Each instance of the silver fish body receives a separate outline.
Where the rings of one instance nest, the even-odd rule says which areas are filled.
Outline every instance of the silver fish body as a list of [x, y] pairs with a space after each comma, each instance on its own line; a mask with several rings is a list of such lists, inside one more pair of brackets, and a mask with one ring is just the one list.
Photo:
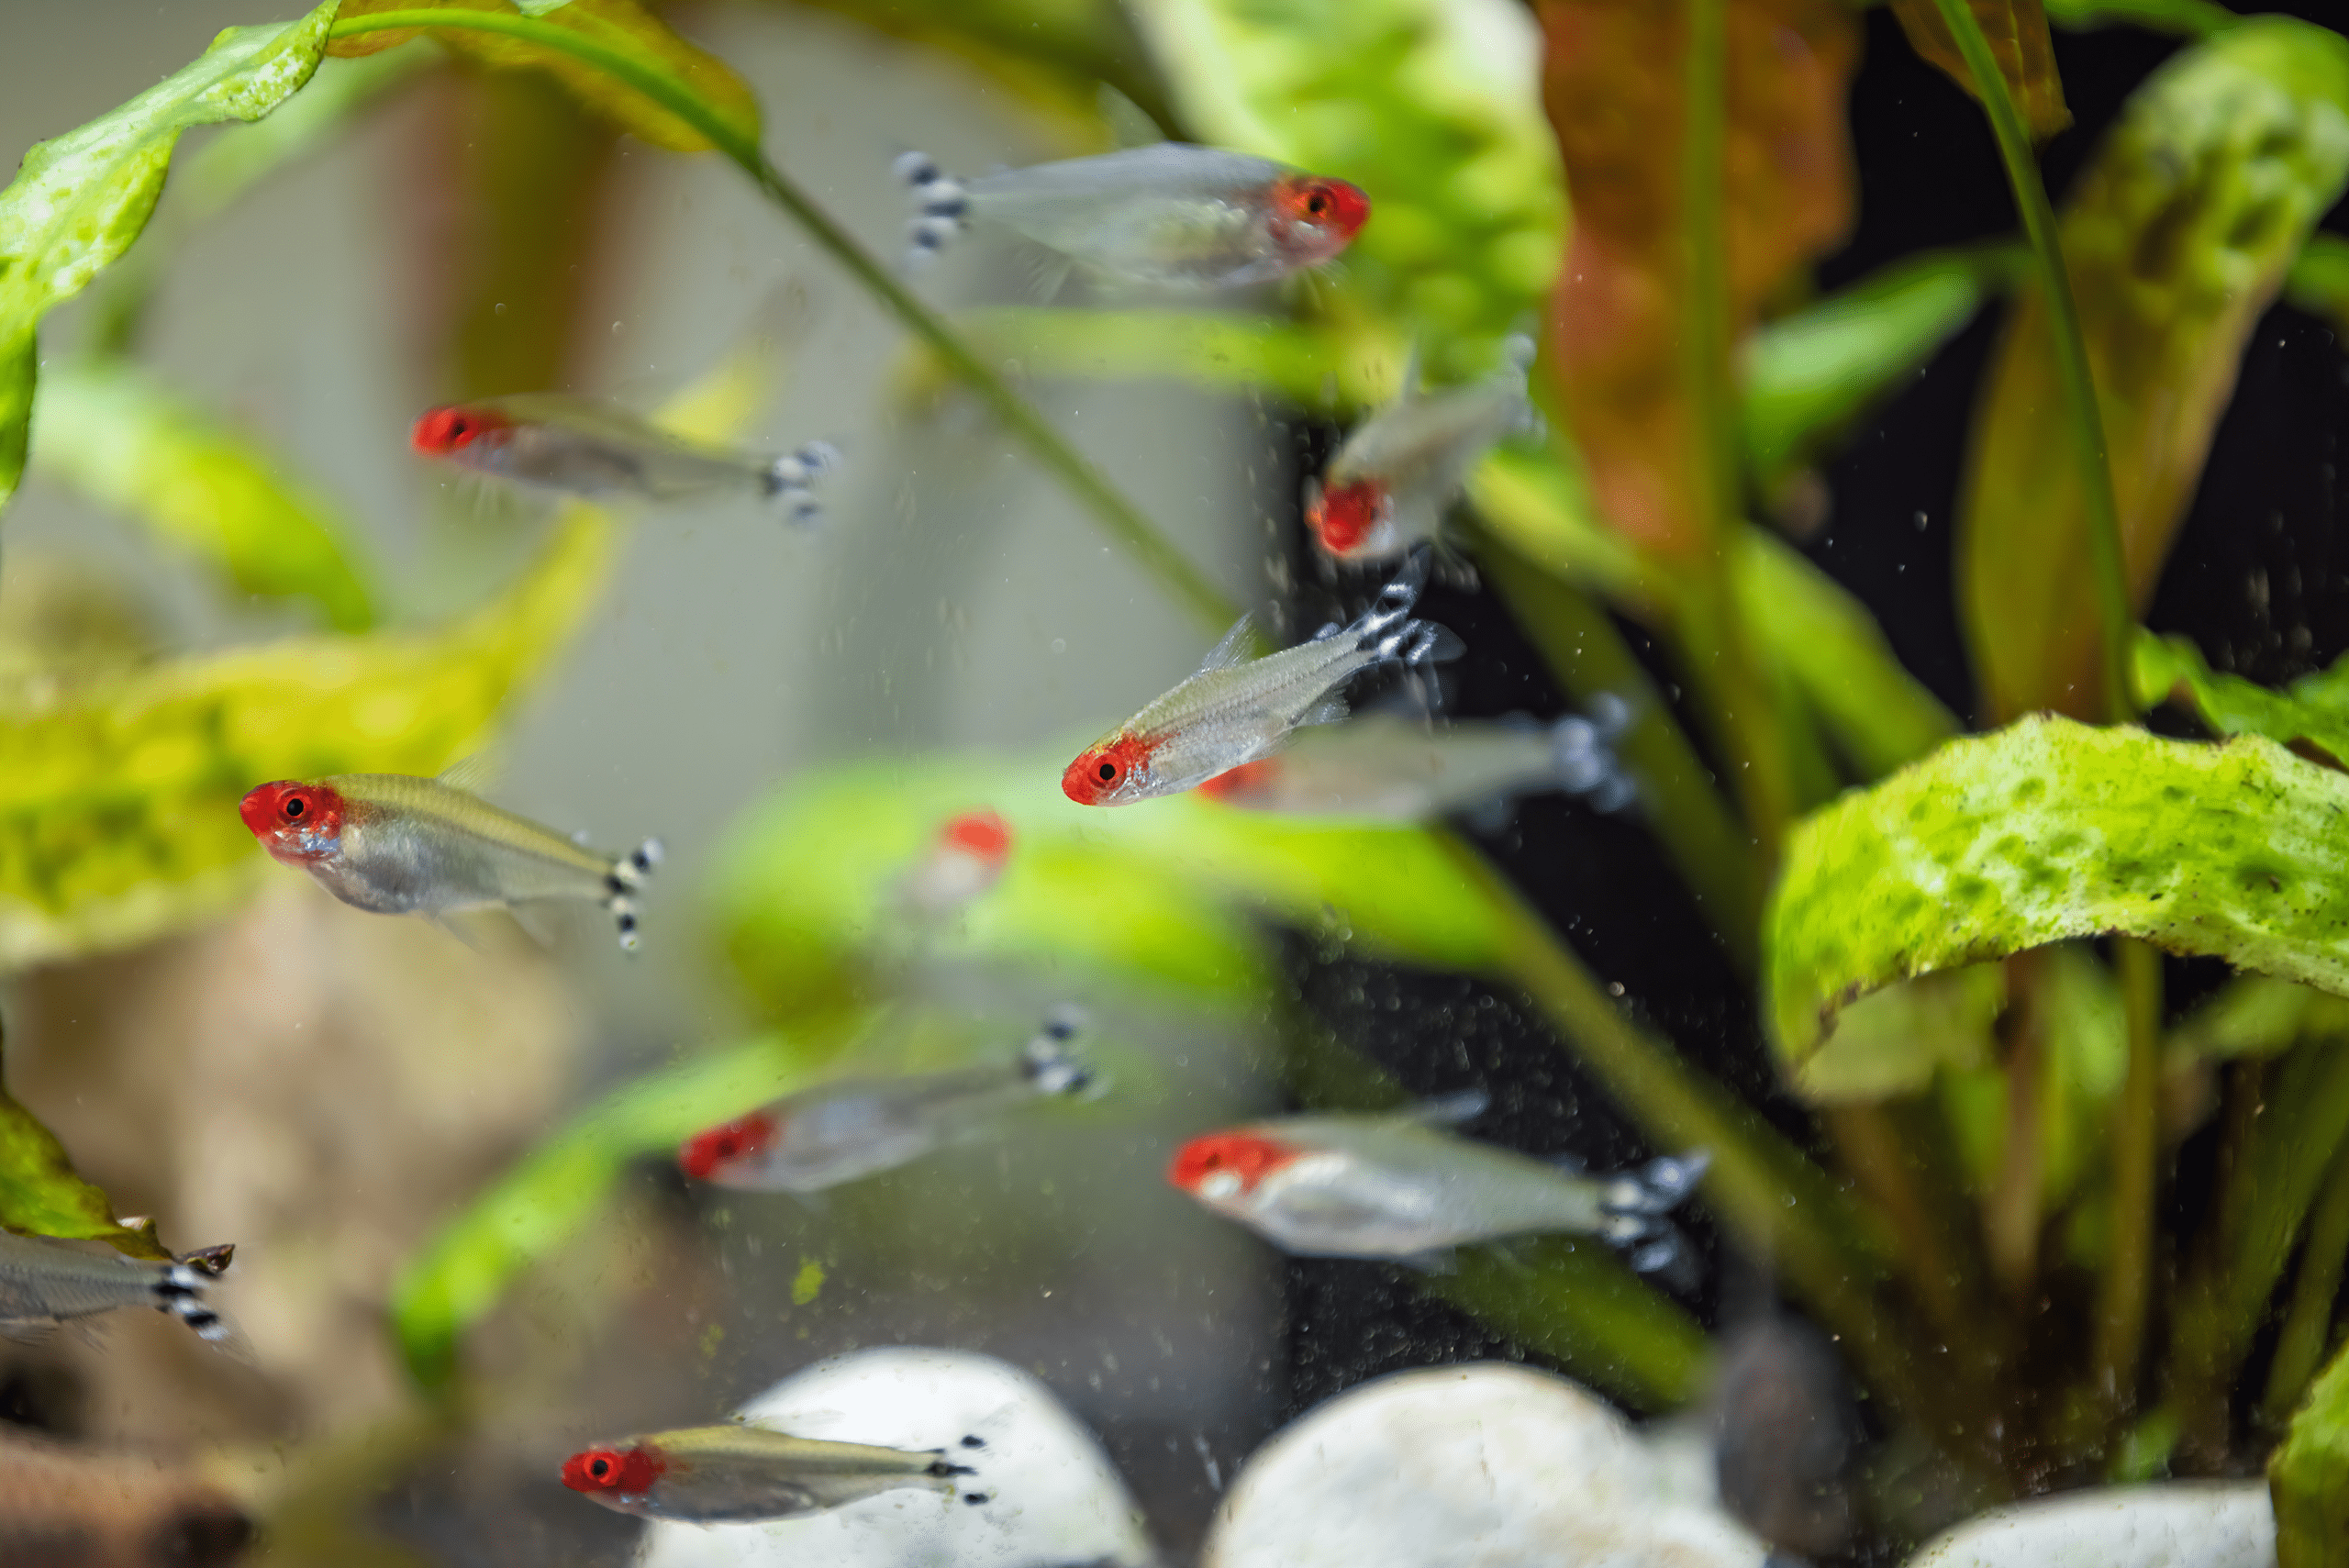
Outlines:
[[614, 1510], [647, 1518], [704, 1524], [786, 1519], [827, 1511], [899, 1488], [932, 1491], [950, 1498], [963, 1495], [960, 1478], [973, 1473], [972, 1468], [951, 1462], [941, 1451], [906, 1451], [878, 1446], [798, 1438], [757, 1427], [728, 1424], [656, 1433], [623, 1440], [653, 1473], [640, 1490], [576, 1488]]
[[900, 1167], [945, 1148], [988, 1135], [1009, 1115], [1043, 1099], [1078, 1095], [1095, 1087], [1097, 1075], [1069, 1049], [1079, 1029], [1074, 1012], [1057, 1012], [1011, 1062], [894, 1078], [849, 1077], [785, 1097], [688, 1141], [680, 1161], [689, 1175], [736, 1190], [812, 1193]]
[[[1493, 445], [1536, 424], [1522, 362], [1483, 382], [1420, 396], [1413, 388], [1350, 433], [1308, 492], [1308, 514], [1322, 550], [1337, 559], [1364, 562], [1390, 559], [1440, 536], [1444, 516], [1462, 493], [1470, 472]], [[1356, 504], [1351, 513], [1340, 504], [1353, 492]]]
[[839, 453], [826, 443], [813, 442], [783, 455], [762, 455], [690, 441], [622, 408], [549, 393], [484, 399], [430, 411], [417, 422], [417, 450], [499, 480], [584, 497], [628, 497], [662, 503], [730, 495], [778, 499], [798, 521], [811, 521], [820, 511], [812, 493], [816, 480], [839, 463]]
[[[1585, 1233], [1640, 1250], [1668, 1239], [1661, 1218], [1692, 1191], [1707, 1162], [1702, 1154], [1654, 1162], [1636, 1172], [1595, 1176], [1458, 1136], [1441, 1124], [1470, 1118], [1484, 1107], [1481, 1095], [1386, 1116], [1315, 1115], [1264, 1122], [1194, 1141], [1178, 1159], [1176, 1182], [1213, 1210], [1245, 1224], [1285, 1251], [1301, 1255], [1385, 1259], [1421, 1262], [1464, 1245], [1529, 1234]], [[1635, 1256], [1635, 1265], [1663, 1267], [1677, 1249]]]
[[1228, 289], [1267, 282], [1330, 259], [1353, 234], [1298, 221], [1284, 204], [1281, 194], [1308, 176], [1269, 160], [1209, 148], [1166, 142], [964, 179], [949, 178], [921, 153], [900, 158], [897, 172], [914, 190], [918, 211], [912, 232], [914, 261], [927, 259], [971, 217], [993, 221], [1098, 272], [1130, 284], [1176, 291]]
[[1570, 715], [1546, 726], [1505, 720], [1456, 722], [1436, 730], [1419, 720], [1391, 713], [1360, 717], [1344, 725], [1302, 731], [1287, 747], [1208, 781], [1202, 791], [1236, 806], [1277, 814], [1397, 823], [1425, 822], [1453, 812], [1479, 812], [1520, 795], [1553, 790], [1586, 796], [1600, 811], [1619, 810], [1637, 794], [1607, 744], [1619, 730], [1620, 703], [1594, 706], [1594, 716]]
[[235, 1340], [234, 1329], [204, 1299], [213, 1276], [190, 1263], [139, 1260], [114, 1251], [88, 1249], [63, 1240], [0, 1232], [0, 1332], [21, 1336], [36, 1334], [64, 1322], [128, 1307], [146, 1307], [178, 1318], [206, 1340], [226, 1344]]
[[241, 809], [246, 822], [273, 857], [306, 871], [340, 901], [373, 913], [440, 915], [547, 900], [593, 902], [613, 912], [624, 949], [638, 945], [633, 895], [661, 861], [661, 844], [650, 840], [624, 856], [597, 851], [440, 780], [397, 774], [349, 774], [262, 785], [248, 795]]
[[1249, 624], [1243, 619], [1209, 655], [1202, 669], [1148, 706], [1073, 761], [1063, 773], [1063, 793], [1080, 804], [1118, 806], [1185, 790], [1278, 749], [1299, 726], [1337, 722], [1347, 715], [1341, 688], [1363, 670], [1393, 662], [1414, 666], [1457, 656], [1462, 646], [1449, 630], [1408, 617], [1429, 568], [1425, 554], [1415, 554], [1357, 621], [1308, 642], [1251, 661], [1242, 651]]

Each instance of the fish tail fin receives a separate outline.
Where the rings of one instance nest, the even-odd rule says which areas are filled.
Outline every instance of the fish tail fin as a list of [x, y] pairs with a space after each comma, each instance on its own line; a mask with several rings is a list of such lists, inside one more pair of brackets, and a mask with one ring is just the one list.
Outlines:
[[1709, 1153], [1699, 1149], [1675, 1157], [1664, 1157], [1606, 1179], [1600, 1203], [1605, 1240], [1629, 1252], [1631, 1264], [1641, 1273], [1657, 1273], [1670, 1268], [1687, 1251], [1680, 1231], [1666, 1217], [1689, 1196], [1709, 1165]]
[[786, 506], [793, 523], [810, 525], [818, 519], [822, 509], [814, 493], [815, 483], [841, 465], [842, 458], [839, 449], [828, 441], [816, 440], [774, 459], [761, 475], [763, 494]]
[[926, 153], [910, 150], [896, 159], [892, 171], [909, 190], [914, 213], [908, 228], [907, 270], [918, 269], [937, 257], [968, 223], [969, 195], [961, 183], [947, 173]]
[[664, 851], [660, 839], [647, 839], [633, 851], [615, 861], [607, 875], [607, 895], [603, 906], [615, 918], [619, 944], [624, 951], [634, 951], [640, 946], [635, 895], [662, 862]]
[[[924, 1473], [930, 1477], [947, 1481], [951, 1490], [956, 1478], [978, 1473], [974, 1466], [956, 1463], [947, 1457], [948, 1449], [929, 1451], [937, 1456]], [[976, 1507], [993, 1501], [993, 1494], [980, 1491], [960, 1492], [956, 1493], [966, 1505]], [[960, 1447], [965, 1450], [983, 1451], [986, 1446], [984, 1439], [969, 1433], [960, 1440]]]
[[1049, 1013], [1041, 1028], [1023, 1049], [1019, 1065], [1028, 1081], [1041, 1095], [1079, 1096], [1096, 1086], [1097, 1075], [1094, 1068], [1070, 1048], [1085, 1029], [1085, 1018], [1082, 1009], [1066, 1003]]
[[1411, 552], [1399, 572], [1380, 592], [1376, 601], [1352, 627], [1358, 649], [1382, 662], [1397, 661], [1414, 668], [1459, 658], [1466, 647], [1455, 634], [1433, 623], [1412, 619], [1409, 615], [1430, 573], [1432, 551], [1423, 545]]
[[206, 1295], [217, 1273], [202, 1262], [176, 1262], [161, 1268], [152, 1287], [157, 1309], [176, 1318], [207, 1342], [249, 1359], [250, 1352], [234, 1324], [206, 1301]]
[[1553, 725], [1550, 731], [1553, 767], [1558, 789], [1586, 799], [1593, 808], [1607, 815], [1621, 810], [1637, 801], [1639, 789], [1614, 750], [1614, 742], [1629, 730], [1631, 720], [1630, 706], [1617, 695], [1603, 693], [1590, 701], [1582, 713], [1566, 715]]

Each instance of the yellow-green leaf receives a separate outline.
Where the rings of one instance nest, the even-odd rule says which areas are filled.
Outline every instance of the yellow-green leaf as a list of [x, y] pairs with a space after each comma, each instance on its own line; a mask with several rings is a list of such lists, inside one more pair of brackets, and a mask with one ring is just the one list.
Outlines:
[[0, 713], [0, 973], [30, 963], [134, 944], [219, 911], [271, 872], [235, 809], [245, 790], [271, 779], [356, 771], [429, 773], [476, 747], [505, 703], [544, 672], [594, 603], [609, 566], [614, 525], [599, 512], [575, 506], [560, 522], [539, 560], [515, 585], [473, 614], [440, 631], [302, 639], [167, 662], [79, 685], [57, 699], [14, 698]]
[[58, 1238], [104, 1240], [130, 1256], [164, 1262], [173, 1256], [160, 1243], [152, 1219], [127, 1227], [116, 1216], [106, 1194], [77, 1175], [61, 1142], [28, 1110], [0, 1088], [0, 1228], [20, 1234]]
[[2163, 740], [2133, 728], [2095, 728], [2055, 717], [2032, 717], [1994, 734], [1956, 740], [1870, 788], [1853, 791], [1796, 825], [1764, 923], [1766, 1012], [1781, 1061], [1798, 1075], [1851, 1001], [1891, 983], [2080, 937], [2123, 931], [2176, 952], [2223, 958], [2237, 966], [2349, 994], [2349, 887], [2337, 846], [2349, 815], [2349, 778], [2254, 736], [2214, 745]]
[[[757, 100], [747, 83], [727, 64], [685, 40], [636, 0], [570, 0], [559, 6], [524, 8], [504, 0], [341, 0], [340, 19], [349, 23], [380, 14], [433, 11], [469, 12], [531, 19], [576, 33], [584, 39], [642, 61], [679, 83], [706, 105], [747, 144], [756, 145], [761, 121]], [[550, 72], [583, 103], [649, 144], [683, 153], [712, 150], [708, 138], [635, 87], [571, 53], [530, 39], [462, 26], [390, 28], [336, 39], [328, 51], [338, 56], [360, 56], [395, 47], [423, 31], [462, 58], [493, 69], [540, 69]]]
[[[1967, 0], [2026, 125], [2035, 140], [2044, 140], [2072, 123], [2054, 60], [2047, 17], [2040, 0]], [[1976, 92], [1972, 76], [1934, 0], [1892, 0], [1892, 10], [1918, 54], [1948, 74], [1970, 94]]]
[[22, 473], [37, 369], [36, 331], [46, 312], [77, 294], [136, 239], [152, 212], [181, 131], [194, 125], [261, 118], [303, 85], [317, 65], [337, 7], [328, 0], [298, 22], [226, 29], [198, 60], [107, 115], [27, 151], [17, 179], [0, 194], [0, 506], [12, 495]]
[[255, 446], [158, 384], [129, 361], [68, 360], [51, 363], [39, 389], [31, 458], [34, 468], [106, 507], [131, 515], [159, 534], [214, 563], [236, 586], [250, 594], [308, 598], [337, 630], [363, 630], [374, 622], [373, 594], [351, 562], [351, 530], [335, 502], [297, 478], [284, 473]]

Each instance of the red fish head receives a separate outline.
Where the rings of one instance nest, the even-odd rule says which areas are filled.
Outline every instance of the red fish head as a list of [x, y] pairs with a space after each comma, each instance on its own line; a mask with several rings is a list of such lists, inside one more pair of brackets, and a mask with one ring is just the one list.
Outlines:
[[473, 406], [443, 406], [428, 410], [416, 420], [411, 432], [412, 448], [426, 456], [446, 456], [465, 448], [485, 434], [510, 428], [510, 421], [502, 415]]
[[1276, 181], [1272, 191], [1272, 234], [1284, 250], [1308, 266], [1331, 259], [1343, 250], [1369, 219], [1371, 204], [1364, 192], [1345, 181], [1297, 173]]
[[1062, 785], [1065, 796], [1079, 804], [1092, 806], [1115, 806], [1139, 799], [1147, 778], [1150, 748], [1140, 737], [1119, 735], [1100, 742], [1079, 754], [1064, 770]]
[[258, 786], [244, 795], [239, 806], [241, 819], [268, 852], [283, 862], [300, 862], [322, 858], [337, 851], [349, 806], [342, 795], [325, 784], [279, 780]]
[[993, 867], [999, 867], [1008, 858], [1011, 844], [1011, 831], [1003, 818], [993, 810], [984, 809], [963, 814], [950, 820], [941, 830], [939, 840], [943, 848], [971, 856]]
[[593, 1496], [640, 1495], [648, 1491], [666, 1468], [659, 1457], [640, 1445], [626, 1449], [593, 1448], [573, 1455], [562, 1463], [562, 1479], [565, 1487]]
[[679, 1166], [689, 1178], [707, 1182], [722, 1182], [739, 1162], [755, 1156], [774, 1145], [778, 1130], [774, 1118], [763, 1112], [755, 1112], [696, 1135], [685, 1142], [679, 1153]]
[[1252, 1192], [1266, 1175], [1298, 1158], [1298, 1151], [1271, 1139], [1243, 1131], [1209, 1134], [1186, 1142], [1176, 1152], [1166, 1173], [1171, 1185], [1207, 1201], [1229, 1200]]
[[1392, 501], [1384, 485], [1372, 479], [1322, 488], [1308, 503], [1305, 520], [1324, 551], [1342, 560], [1371, 545], [1392, 518]]
[[1272, 784], [1278, 765], [1278, 758], [1264, 758], [1238, 765], [1212, 777], [1197, 786], [1201, 795], [1235, 804], [1244, 804], [1253, 796], [1268, 789]]

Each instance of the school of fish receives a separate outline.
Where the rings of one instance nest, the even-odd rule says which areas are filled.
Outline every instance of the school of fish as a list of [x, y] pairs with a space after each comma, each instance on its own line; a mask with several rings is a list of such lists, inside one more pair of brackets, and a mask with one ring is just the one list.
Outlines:
[[[1228, 807], [1409, 823], [1491, 810], [1528, 794], [1558, 790], [1609, 812], [1635, 802], [1639, 785], [1614, 752], [1632, 717], [1610, 698], [1554, 721], [1450, 722], [1389, 711], [1349, 722], [1349, 688], [1366, 673], [1395, 669], [1425, 683], [1464, 647], [1449, 629], [1413, 617], [1451, 506], [1486, 450], [1532, 424], [1523, 355], [1483, 383], [1427, 393], [1408, 372], [1401, 395], [1347, 438], [1303, 498], [1307, 528], [1328, 558], [1387, 573], [1357, 617], [1286, 649], [1262, 649], [1245, 618], [1185, 678], [1067, 762], [1060, 788], [1078, 806], [1127, 806], [1195, 789]], [[1462, 1136], [1486, 1102], [1474, 1093], [1378, 1115], [1295, 1115], [1197, 1134], [1173, 1151], [1166, 1180], [1198, 1204], [1292, 1253], [1442, 1268], [1458, 1249], [1556, 1231], [1600, 1238], [1651, 1272], [1686, 1255], [1670, 1218], [1705, 1173], [1701, 1151], [1598, 1175]], [[963, 179], [914, 151], [895, 165], [913, 201], [907, 264], [928, 263], [974, 223], [996, 226], [1052, 254], [1051, 271], [1108, 286], [1197, 294], [1273, 284], [1334, 261], [1371, 219], [1371, 197], [1349, 182], [1214, 148], [1166, 143]], [[640, 946], [639, 899], [662, 858], [659, 839], [611, 852], [485, 800], [486, 773], [468, 762], [438, 777], [360, 773], [253, 783], [238, 809], [261, 848], [356, 910], [441, 921], [477, 911], [593, 905], [612, 917], [624, 950]], [[1014, 1052], [938, 1071], [836, 1074], [749, 1108], [684, 1140], [675, 1162], [689, 1181], [744, 1194], [812, 1195], [1003, 1135], [1049, 1105], [1105, 1094], [1108, 1082], [1080, 1049], [1081, 1015], [1062, 1007]], [[702, 445], [619, 406], [532, 392], [436, 406], [414, 421], [414, 451], [484, 479], [556, 495], [663, 506], [732, 495], [768, 499], [799, 523], [819, 516], [817, 484], [841, 464], [829, 442], [761, 453]], [[736, 1421], [653, 1432], [584, 1448], [562, 1462], [561, 1484], [607, 1508], [650, 1518], [710, 1523], [794, 1518], [903, 1491], [978, 1505], [985, 1444], [972, 1435], [954, 1452], [822, 1440]], [[155, 1262], [79, 1242], [0, 1233], [0, 1332], [28, 1334], [128, 1307], [150, 1307], [223, 1346], [239, 1337], [206, 1298], [228, 1250]], [[883, 895], [899, 920], [942, 932], [994, 892], [1015, 861], [1013, 824], [976, 805], [943, 821]]]

